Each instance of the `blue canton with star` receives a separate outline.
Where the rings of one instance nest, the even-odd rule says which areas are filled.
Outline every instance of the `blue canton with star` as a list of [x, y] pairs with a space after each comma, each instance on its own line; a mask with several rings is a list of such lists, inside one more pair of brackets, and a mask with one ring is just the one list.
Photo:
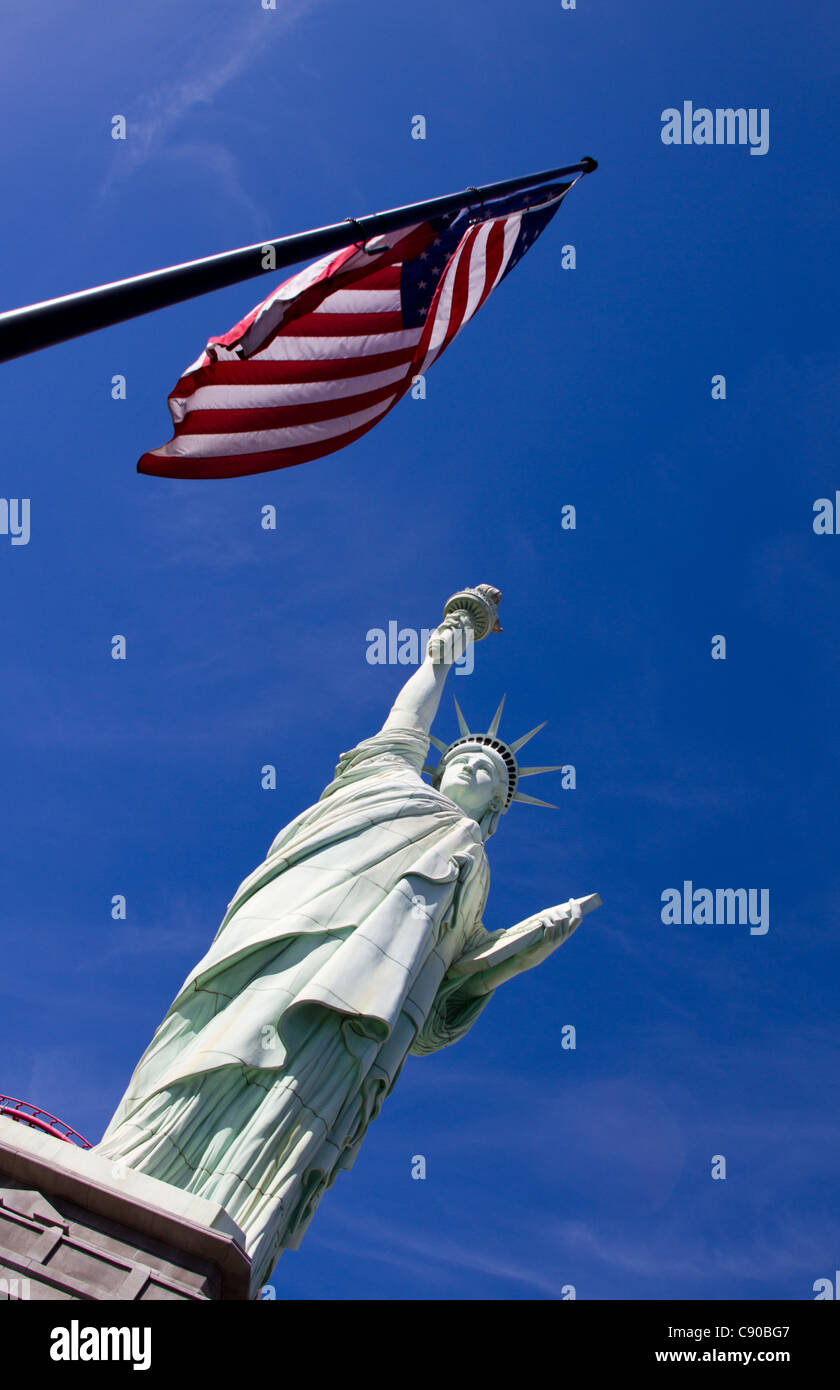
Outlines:
[[[560, 205], [559, 196], [567, 191], [571, 184], [548, 185], [484, 203], [478, 201], [472, 206], [435, 220], [430, 224], [437, 235], [421, 254], [404, 264], [401, 273], [401, 294], [403, 325], [406, 329], [422, 327], [425, 322], [441, 277], [471, 222], [488, 220], [533, 207], [522, 220], [518, 236], [502, 279], [506, 277], [545, 228]], [[534, 207], [552, 197], [559, 199], [546, 207]]]

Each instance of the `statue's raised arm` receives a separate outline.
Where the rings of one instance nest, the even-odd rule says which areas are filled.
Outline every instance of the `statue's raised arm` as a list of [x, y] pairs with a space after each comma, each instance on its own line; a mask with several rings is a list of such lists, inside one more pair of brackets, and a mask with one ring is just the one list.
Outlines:
[[445, 603], [443, 620], [431, 635], [424, 660], [402, 688], [383, 727], [385, 731], [395, 728], [409, 728], [428, 735], [438, 709], [446, 678], [452, 665], [463, 658], [469, 643], [480, 640], [490, 632], [501, 632], [497, 614], [502, 592], [492, 586], [482, 583], [474, 588], [461, 590]]

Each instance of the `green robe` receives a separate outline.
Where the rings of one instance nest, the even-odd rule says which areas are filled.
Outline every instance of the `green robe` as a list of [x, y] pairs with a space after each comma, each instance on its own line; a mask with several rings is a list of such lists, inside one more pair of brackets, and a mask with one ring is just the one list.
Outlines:
[[465, 952], [490, 939], [481, 922], [490, 877], [478, 824], [421, 778], [429, 737], [408, 728], [379, 733], [342, 756], [333, 781], [315, 804], [280, 832], [262, 864], [240, 885], [209, 951], [191, 972], [145, 1052], [97, 1150], [132, 1167], [221, 1204], [244, 1231], [257, 1290], [283, 1249], [297, 1247], [322, 1195], [342, 1168], [351, 1168], [367, 1130], [410, 1053], [423, 1056], [462, 1038], [491, 997], [467, 995], [449, 969]]

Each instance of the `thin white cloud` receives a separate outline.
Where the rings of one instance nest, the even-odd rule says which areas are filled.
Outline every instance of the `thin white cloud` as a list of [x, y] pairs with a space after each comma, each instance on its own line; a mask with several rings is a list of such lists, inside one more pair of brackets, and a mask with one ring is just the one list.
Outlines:
[[[594, 1260], [618, 1271], [642, 1278], [698, 1280], [703, 1279], [753, 1280], [761, 1283], [775, 1285], [795, 1272], [803, 1272], [808, 1276], [802, 1290], [810, 1289], [810, 1281], [821, 1274], [814, 1229], [789, 1220], [780, 1223], [779, 1228], [752, 1241], [745, 1239], [724, 1249], [700, 1238], [690, 1229], [670, 1229], [657, 1238], [648, 1227], [641, 1238], [629, 1239], [626, 1230], [618, 1234], [601, 1233], [583, 1221], [559, 1223], [555, 1231], [565, 1247], [574, 1254]], [[824, 1231], [819, 1238], [830, 1244], [830, 1235]]]
[[371, 1259], [417, 1272], [418, 1267], [444, 1267], [465, 1269], [492, 1277], [519, 1283], [546, 1297], [557, 1299], [561, 1298], [564, 1279], [544, 1277], [532, 1268], [509, 1258], [504, 1258], [452, 1241], [443, 1241], [438, 1237], [428, 1241], [418, 1236], [413, 1228], [398, 1228], [391, 1222], [379, 1222], [368, 1213], [358, 1221], [344, 1214], [339, 1218], [354, 1238], [347, 1243], [318, 1237], [317, 1243], [321, 1247], [362, 1259]]
[[258, 8], [236, 32], [226, 19], [223, 31], [215, 26], [201, 45], [192, 44], [187, 59], [174, 45], [171, 51], [171, 72], [123, 112], [130, 121], [130, 137], [121, 148], [99, 193], [104, 197], [117, 180], [126, 178], [152, 157], [164, 154], [169, 158], [185, 156], [192, 150], [205, 164], [209, 160], [217, 174], [225, 175], [225, 191], [240, 199], [246, 196], [240, 185], [231, 153], [216, 143], [197, 151], [196, 145], [164, 147], [181, 122], [200, 106], [210, 105], [231, 84], [264, 57], [269, 49], [281, 38], [287, 38], [293, 28], [327, 0], [279, 0], [276, 12]]

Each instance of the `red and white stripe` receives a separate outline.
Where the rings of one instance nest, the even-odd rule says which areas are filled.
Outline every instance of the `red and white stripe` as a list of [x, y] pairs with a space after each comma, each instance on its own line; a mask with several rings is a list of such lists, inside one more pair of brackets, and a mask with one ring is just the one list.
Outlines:
[[435, 238], [428, 223], [406, 228], [390, 246], [381, 237], [368, 244], [375, 256], [351, 247], [312, 264], [282, 284], [227, 334], [209, 341], [206, 352], [182, 376], [168, 400], [175, 430], [171, 442], [142, 456], [137, 468], [143, 473], [178, 478], [209, 478], [248, 475], [300, 464], [339, 450], [369, 431], [409, 389], [415, 376], [427, 370], [482, 304], [503, 275], [518, 234], [522, 213], [469, 226], [442, 274], [424, 326], [404, 329], [400, 291], [402, 263], [420, 254]]

